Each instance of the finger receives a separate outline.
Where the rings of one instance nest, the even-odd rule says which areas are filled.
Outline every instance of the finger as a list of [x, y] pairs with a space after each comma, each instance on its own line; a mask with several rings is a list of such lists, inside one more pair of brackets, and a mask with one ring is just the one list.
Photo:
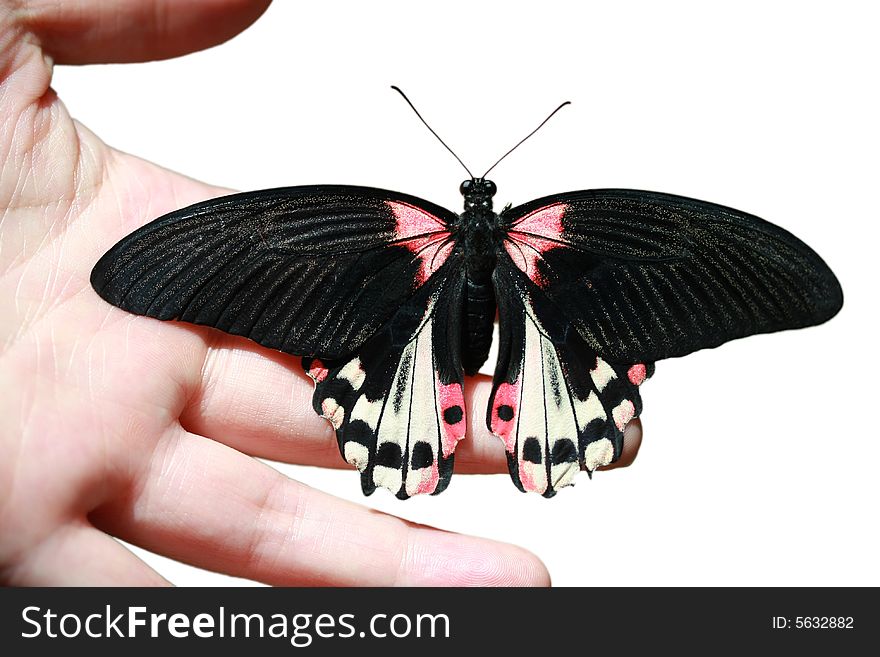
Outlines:
[[299, 358], [261, 347], [248, 340], [204, 328], [185, 327], [203, 336], [208, 346], [201, 377], [180, 417], [181, 424], [188, 431], [212, 438], [248, 454], [285, 462], [334, 467], [339, 465], [340, 459], [332, 426], [313, 411], [311, 401], [314, 385], [301, 369]]
[[[312, 408], [313, 382], [302, 372], [298, 358], [260, 347], [248, 340], [199, 327], [189, 327], [210, 344], [200, 380], [180, 418], [182, 424], [188, 431], [213, 438], [247, 454], [283, 462], [330, 467], [350, 467], [340, 458], [335, 434], [329, 423], [317, 415]], [[483, 375], [467, 379], [465, 386], [469, 412], [469, 431], [466, 439], [458, 444], [455, 454], [455, 472], [460, 473], [507, 473], [507, 462], [502, 443], [485, 425], [485, 413], [491, 392], [491, 380]], [[627, 426], [621, 458], [606, 469], [629, 466], [636, 456], [641, 440], [641, 422], [635, 420]]]
[[550, 579], [543, 564], [531, 553], [511, 545], [419, 526], [333, 497], [286, 478], [272, 468], [216, 442], [181, 431], [176, 439], [156, 453], [149, 467], [127, 497], [118, 498], [92, 515], [96, 524], [131, 543], [204, 568], [279, 585], [547, 585]]
[[[251, 341], [202, 328], [187, 327], [203, 336], [209, 345], [201, 378], [180, 418], [181, 423], [188, 431], [213, 438], [247, 454], [284, 462], [333, 467], [350, 467], [340, 457], [334, 432], [329, 423], [317, 415], [312, 407], [313, 383], [303, 372], [298, 358], [257, 346]], [[485, 428], [484, 412], [492, 384], [486, 376], [467, 380], [466, 388], [470, 397], [470, 435], [456, 449], [456, 472], [507, 472], [507, 466], [502, 443]]]
[[188, 0], [184, 2], [169, 0], [83, 0], [76, 2], [58, 2], [54, 0], [30, 0], [18, 14], [21, 26], [35, 35], [43, 48], [59, 64], [78, 64], [144, 61], [169, 58], [211, 47], [230, 39], [254, 22], [268, 8], [269, 0]]
[[23, 561], [6, 572], [3, 578], [9, 585], [44, 586], [157, 586], [168, 585], [167, 581], [114, 539], [82, 521], [62, 526], [35, 547], [31, 548]]

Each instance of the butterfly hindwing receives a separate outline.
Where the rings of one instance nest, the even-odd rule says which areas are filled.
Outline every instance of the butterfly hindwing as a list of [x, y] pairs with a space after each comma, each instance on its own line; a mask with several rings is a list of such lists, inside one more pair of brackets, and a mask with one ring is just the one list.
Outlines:
[[593, 349], [611, 362], [641, 362], [682, 355], [744, 336], [818, 324], [832, 317], [842, 306], [842, 291], [832, 271], [812, 249], [788, 232], [757, 217], [727, 207], [683, 197], [646, 191], [606, 189], [567, 193], [541, 199], [501, 212], [505, 252], [554, 305], [552, 312], [564, 315]]
[[464, 437], [466, 424], [462, 370], [458, 347], [463, 271], [458, 269], [443, 276], [442, 287], [436, 291], [427, 286], [410, 300], [391, 321], [364, 344], [354, 357], [333, 363], [305, 358], [304, 367], [315, 382], [314, 407], [318, 413], [329, 420], [336, 430], [340, 451], [344, 459], [360, 471], [364, 494], [371, 494], [377, 486], [387, 488], [403, 500], [417, 494], [438, 494], [447, 487], [452, 474], [454, 446]]
[[537, 492], [549, 498], [560, 488], [570, 484], [580, 469], [590, 472], [619, 458], [623, 445], [623, 432], [627, 423], [642, 411], [638, 387], [653, 371], [652, 363], [613, 364], [601, 358], [561, 315], [557, 314], [538, 289], [528, 283], [508, 258], [502, 256], [494, 274], [499, 305], [500, 340], [499, 355], [487, 416], [488, 428], [504, 442], [511, 477], [521, 490]]

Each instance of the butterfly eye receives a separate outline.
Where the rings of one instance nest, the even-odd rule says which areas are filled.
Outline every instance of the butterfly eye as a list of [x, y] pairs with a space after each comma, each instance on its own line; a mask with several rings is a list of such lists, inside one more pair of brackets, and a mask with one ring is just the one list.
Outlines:
[[497, 188], [494, 182], [486, 180], [488, 181], [484, 181], [483, 187], [486, 194], [490, 196], [490, 197], [495, 195], [497, 191]]
[[466, 180], [461, 183], [460, 188], [460, 192], [463, 196], [471, 192], [473, 186], [471, 180]]

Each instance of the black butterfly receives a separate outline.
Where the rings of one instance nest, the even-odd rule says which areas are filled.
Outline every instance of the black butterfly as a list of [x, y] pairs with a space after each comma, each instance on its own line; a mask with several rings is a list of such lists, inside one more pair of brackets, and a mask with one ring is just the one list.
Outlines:
[[653, 372], [655, 360], [679, 356], [748, 335], [820, 324], [835, 315], [842, 306], [842, 291], [833, 273], [817, 254], [790, 233], [754, 216], [716, 204], [655, 192], [607, 189], [558, 194], [494, 213], [495, 183], [475, 176], [461, 184], [465, 210], [459, 215], [426, 201], [400, 193], [356, 186], [303, 186], [234, 194], [169, 213], [127, 236], [102, 257], [90, 276], [95, 290], [108, 302], [134, 313], [207, 325], [304, 358], [303, 365], [315, 382], [314, 409], [334, 425], [343, 459], [359, 469], [365, 495], [383, 486], [402, 498], [445, 490], [452, 474], [454, 449], [465, 433], [464, 375], [475, 374], [488, 356], [497, 307], [501, 340], [486, 424], [504, 443], [514, 484], [550, 497], [582, 468], [590, 472], [619, 458], [625, 424], [642, 410], [638, 387]]

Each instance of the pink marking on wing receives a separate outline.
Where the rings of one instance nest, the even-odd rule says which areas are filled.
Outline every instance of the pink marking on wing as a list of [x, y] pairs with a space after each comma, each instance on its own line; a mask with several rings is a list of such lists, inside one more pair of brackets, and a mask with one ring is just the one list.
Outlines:
[[441, 219], [417, 207], [402, 202], [386, 201], [387, 205], [391, 208], [396, 220], [395, 234], [397, 239], [404, 239], [426, 234], [447, 231], [447, 226]]
[[533, 470], [536, 466], [536, 465], [521, 458], [518, 460], [520, 481], [526, 491], [542, 493], [546, 490], [546, 483], [540, 484], [536, 482], [533, 474]]
[[417, 274], [417, 283], [420, 287], [435, 272], [443, 265], [454, 247], [452, 240], [447, 241], [448, 233], [422, 238], [416, 238], [402, 244], [413, 252], [420, 259], [420, 268]]
[[642, 384], [646, 378], [647, 374], [646, 366], [640, 363], [639, 364], [635, 364], [630, 367], [627, 374], [628, 378], [632, 384], [638, 386]]
[[[456, 383], [448, 384], [443, 384], [438, 379], [436, 383], [438, 394], [438, 399], [441, 411], [442, 445], [443, 456], [448, 458], [454, 451], [458, 442], [464, 438], [467, 426], [462, 386]], [[452, 423], [447, 422], [445, 415], [447, 410], [457, 406], [461, 411], [461, 418], [458, 422]]]
[[316, 384], [322, 382], [327, 378], [329, 371], [324, 365], [321, 360], [315, 359], [307, 373], [314, 381]]
[[536, 210], [524, 216], [511, 227], [512, 231], [537, 235], [554, 240], [562, 239], [563, 230], [562, 219], [567, 208], [565, 203], [557, 203]]
[[511, 227], [509, 231], [510, 238], [505, 243], [505, 248], [516, 265], [534, 282], [540, 286], [546, 285], [546, 281], [537, 268], [537, 263], [543, 254], [561, 245], [557, 242], [562, 240], [563, 230], [562, 219], [567, 206], [561, 202], [531, 212]]
[[[492, 432], [503, 440], [507, 451], [513, 454], [515, 447], [515, 440], [514, 429], [518, 411], [519, 389], [520, 383], [519, 378], [514, 384], [502, 383], [498, 388], [494, 397], [491, 426]], [[499, 410], [504, 405], [511, 409], [511, 418], [506, 420], [500, 416]]]
[[446, 225], [441, 219], [409, 204], [387, 200], [387, 204], [391, 209], [396, 219], [395, 240], [418, 257], [420, 261], [420, 269], [417, 275], [417, 284], [421, 285], [444, 264], [452, 250], [453, 244], [448, 238], [450, 234]]
[[439, 479], [439, 474], [437, 462], [435, 461], [431, 466], [423, 468], [420, 473], [421, 480], [416, 490], [416, 494], [428, 494], [433, 493], [437, 486]]
[[535, 238], [517, 235], [515, 241], [508, 239], [504, 241], [504, 246], [515, 265], [529, 277], [533, 282], [542, 288], [548, 283], [537, 267], [537, 262], [546, 251], [557, 246], [556, 244]]
[[625, 399], [612, 410], [612, 416], [617, 427], [620, 431], [624, 431], [626, 424], [635, 416], [635, 408], [633, 402]]

